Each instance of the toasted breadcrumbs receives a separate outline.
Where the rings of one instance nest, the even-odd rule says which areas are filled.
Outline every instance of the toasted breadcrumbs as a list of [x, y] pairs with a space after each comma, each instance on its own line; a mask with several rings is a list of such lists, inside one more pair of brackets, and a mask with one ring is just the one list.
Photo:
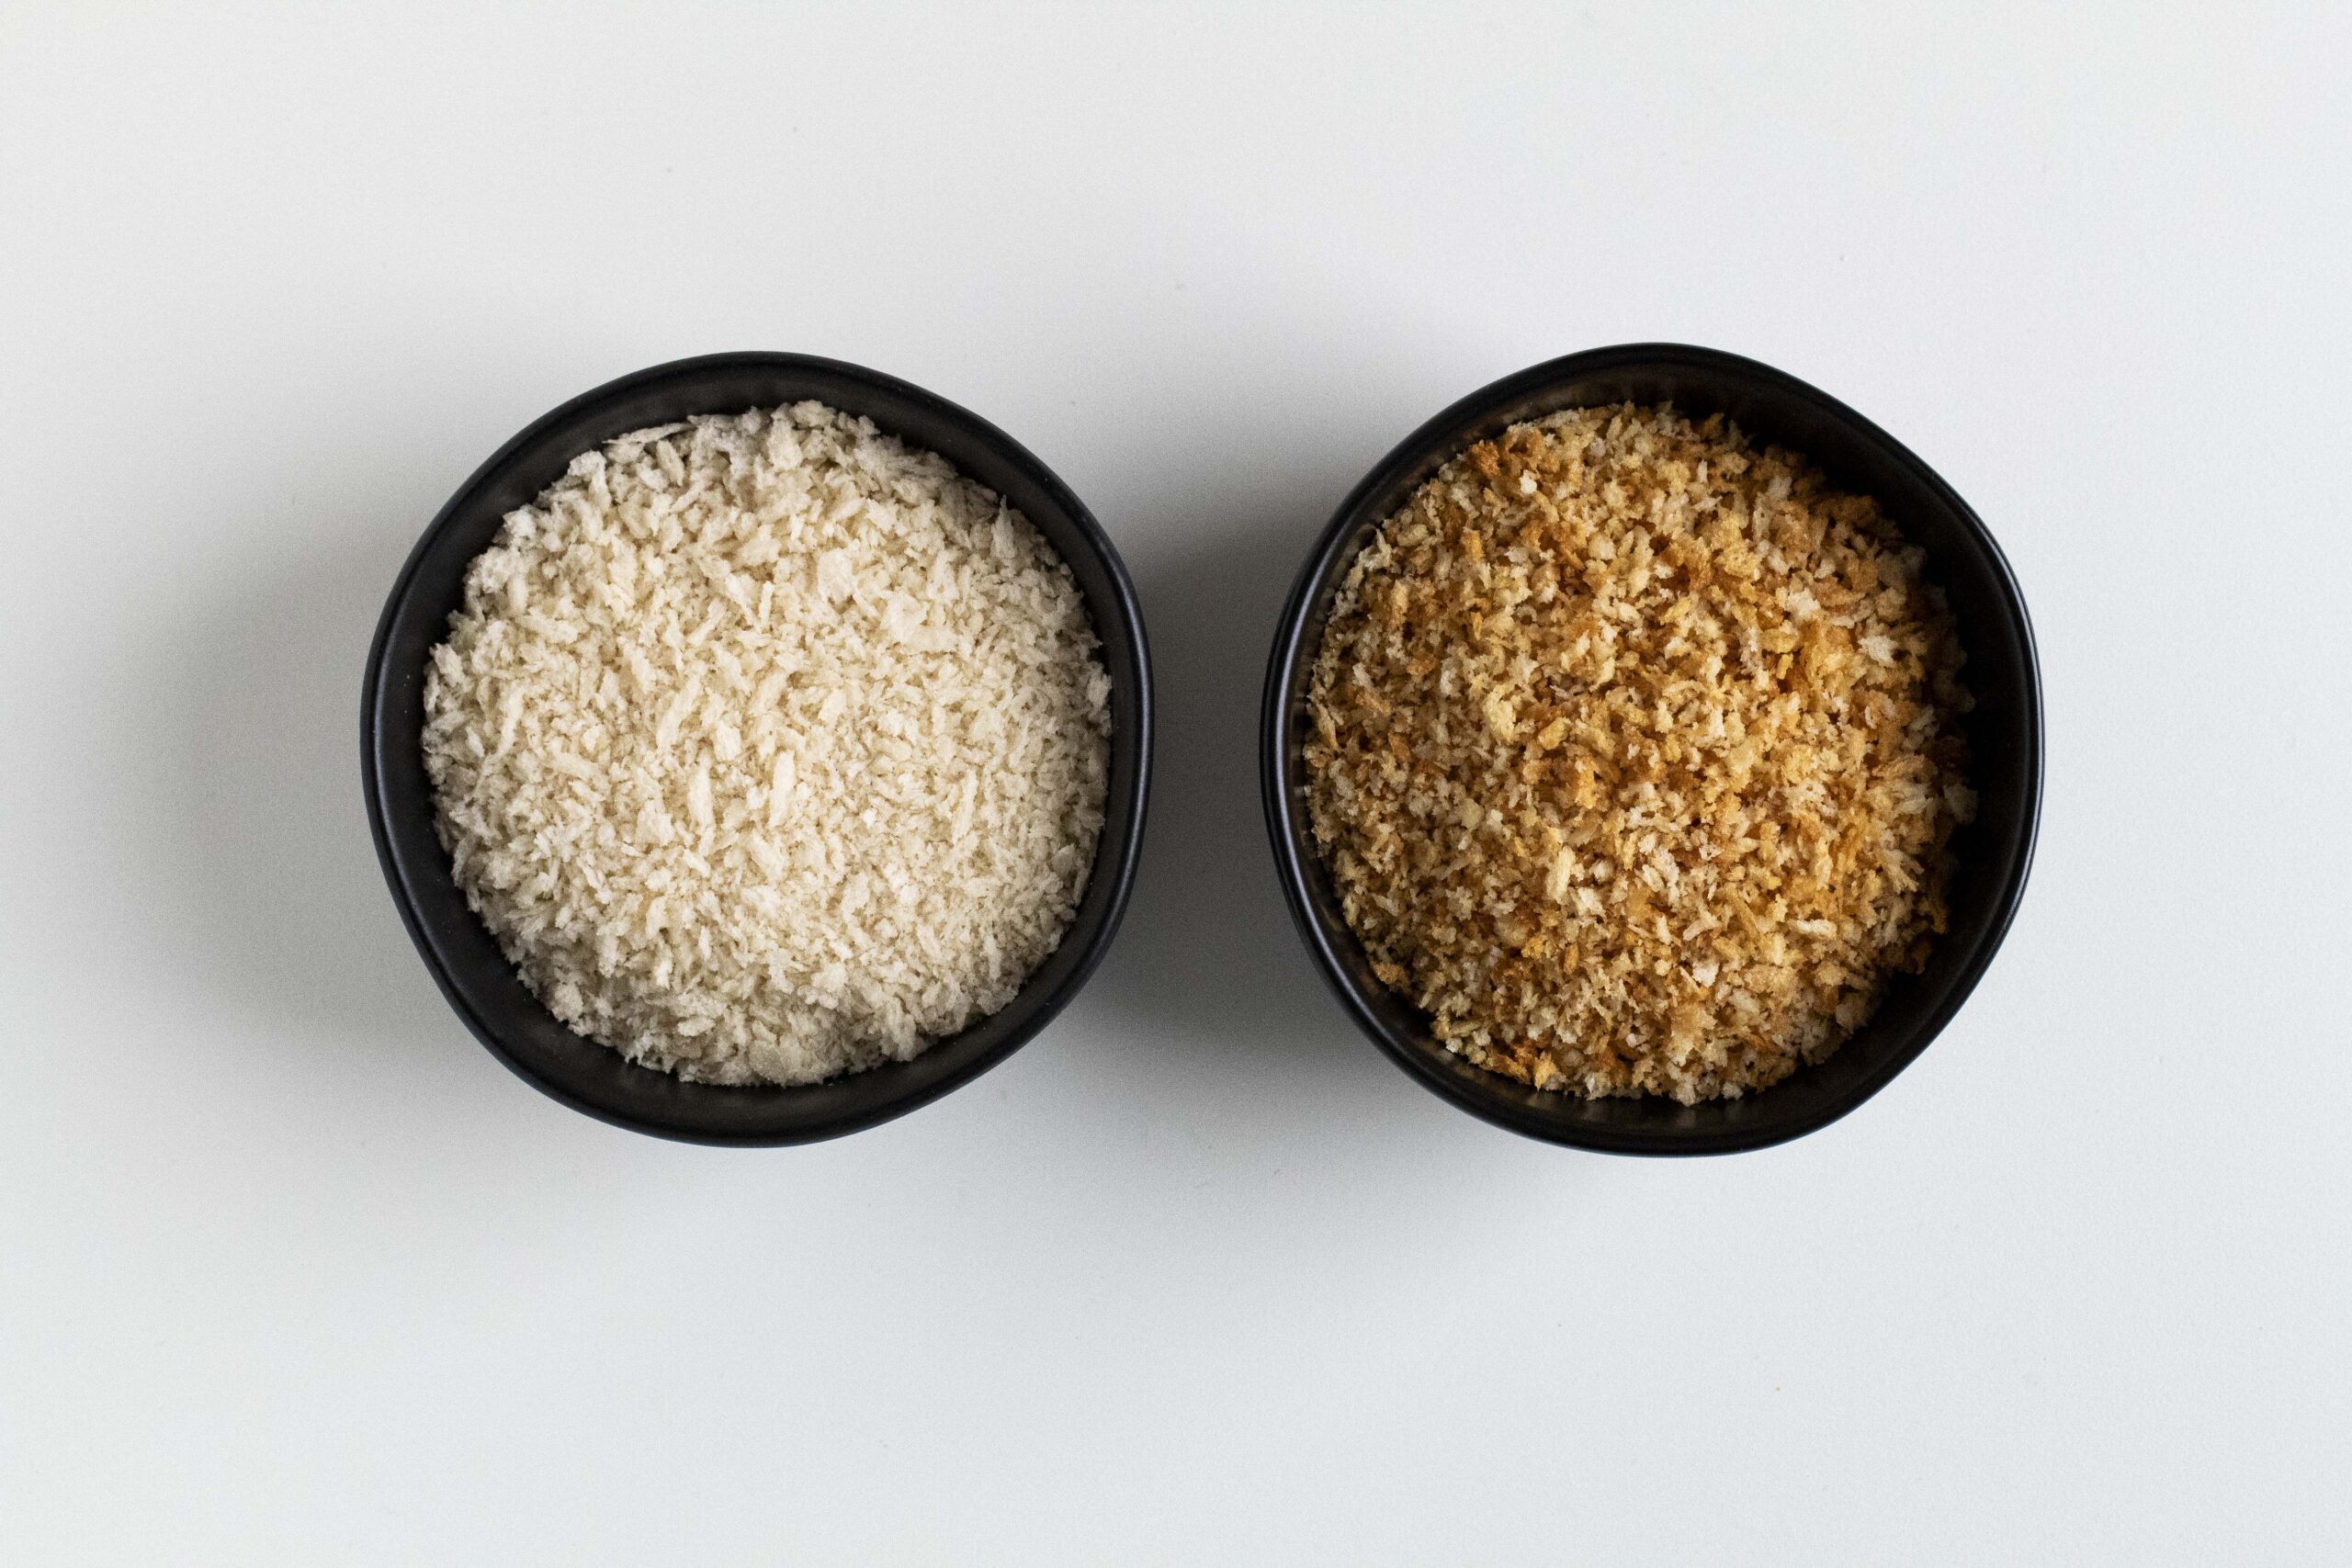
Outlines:
[[1474, 446], [1426, 482], [1359, 554], [1338, 595], [1312, 676], [1307, 763], [1312, 825], [1352, 927], [1383, 981], [1430, 1013], [1437, 1039], [1467, 1060], [1537, 1087], [1596, 1097], [1655, 1093], [1688, 1103], [1758, 1089], [1830, 1055], [1869, 1016], [1890, 973], [1921, 968], [1932, 936], [1945, 928], [1950, 834], [1974, 812], [1959, 726], [1961, 654], [1940, 592], [1871, 499], [1835, 492], [1804, 458], [1751, 443], [1725, 421], [1630, 405], [1563, 412]]

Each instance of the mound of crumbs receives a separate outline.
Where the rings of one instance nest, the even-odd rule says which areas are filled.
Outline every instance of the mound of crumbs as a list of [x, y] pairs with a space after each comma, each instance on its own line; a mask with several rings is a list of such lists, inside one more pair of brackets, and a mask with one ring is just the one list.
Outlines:
[[1832, 1054], [1869, 1015], [1891, 974], [1918, 968], [1945, 919], [1950, 835], [1974, 812], [1958, 715], [1968, 707], [1951, 618], [1922, 562], [1869, 498], [1838, 493], [1799, 456], [1754, 445], [1722, 420], [1630, 405], [1566, 412], [1512, 428], [1451, 460], [1378, 529], [1343, 579], [1311, 676], [1306, 766], [1312, 829], [1351, 926], [1383, 982], [1430, 1013], [1437, 1038], [1464, 1058], [1536, 1087], [1593, 1097], [1657, 1093], [1688, 1103], [1757, 1090]]
[[1108, 774], [1109, 683], [1084, 604], [1068, 569], [1026, 519], [943, 460], [821, 404], [804, 403], [632, 432], [577, 458], [469, 568], [462, 607], [429, 662], [424, 751], [456, 878], [526, 984], [563, 1021], [635, 1061], [702, 1082], [804, 1084], [901, 1059], [1002, 1008], [1058, 943], [1090, 878]]

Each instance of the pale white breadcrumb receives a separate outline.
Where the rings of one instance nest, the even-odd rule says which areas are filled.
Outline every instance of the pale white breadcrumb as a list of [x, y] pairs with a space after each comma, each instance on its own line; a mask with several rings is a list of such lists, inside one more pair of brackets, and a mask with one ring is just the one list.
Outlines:
[[1090, 876], [1106, 787], [1110, 689], [1084, 604], [1067, 568], [1024, 518], [941, 459], [822, 405], [808, 403], [632, 432], [581, 457], [474, 561], [447, 640], [434, 650], [426, 687], [425, 758], [458, 880], [529, 987], [566, 1022], [637, 1061], [704, 1082], [804, 1084], [899, 1058], [1001, 1008], [1058, 942]]

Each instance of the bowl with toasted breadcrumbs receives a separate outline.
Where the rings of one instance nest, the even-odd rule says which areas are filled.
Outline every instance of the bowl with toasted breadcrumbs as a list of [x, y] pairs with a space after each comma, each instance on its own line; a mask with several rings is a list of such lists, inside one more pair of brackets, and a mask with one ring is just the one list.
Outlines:
[[1264, 804], [1280, 875], [1300, 934], [1350, 1016], [1408, 1075], [1461, 1108], [1529, 1136], [1595, 1150], [1667, 1155], [1734, 1152], [1775, 1144], [1826, 1125], [1885, 1087], [1955, 1016], [2009, 928], [2030, 868], [2041, 796], [2041, 703], [2030, 623], [2011, 570], [1981, 519], [1928, 465], [1858, 412], [1783, 372], [1718, 350], [1645, 344], [1589, 351], [1530, 368], [1463, 399], [1407, 438], [1351, 492], [1308, 557], [1279, 626], [1268, 673], [1261, 745]]

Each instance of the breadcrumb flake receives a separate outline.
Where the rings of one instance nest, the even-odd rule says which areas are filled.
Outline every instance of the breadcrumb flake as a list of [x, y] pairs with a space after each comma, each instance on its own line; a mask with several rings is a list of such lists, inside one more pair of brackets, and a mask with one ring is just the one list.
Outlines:
[[581, 457], [469, 567], [463, 605], [428, 665], [424, 754], [458, 881], [529, 987], [565, 1022], [632, 1059], [700, 1082], [803, 1084], [900, 1059], [1003, 1007], [1060, 941], [1092, 869], [1108, 772], [1109, 689], [1093, 629], [1069, 569], [1028, 522], [933, 454], [904, 446], [866, 422], [812, 402], [637, 431]]
[[1951, 833], [1974, 811], [1958, 716], [1969, 705], [1949, 611], [1910, 547], [1869, 499], [1839, 493], [1795, 454], [1754, 445], [1725, 421], [1627, 404], [1561, 412], [1473, 446], [1421, 487], [1357, 557], [1337, 598], [1311, 679], [1306, 759], [1312, 825], [1349, 919], [1383, 980], [1430, 1013], [1437, 1038], [1466, 1059], [1538, 1087], [1591, 1096], [1664, 1094], [1686, 1103], [1755, 1091], [1827, 1056], [1867, 1018], [1891, 973], [1918, 969], [1945, 924]]

